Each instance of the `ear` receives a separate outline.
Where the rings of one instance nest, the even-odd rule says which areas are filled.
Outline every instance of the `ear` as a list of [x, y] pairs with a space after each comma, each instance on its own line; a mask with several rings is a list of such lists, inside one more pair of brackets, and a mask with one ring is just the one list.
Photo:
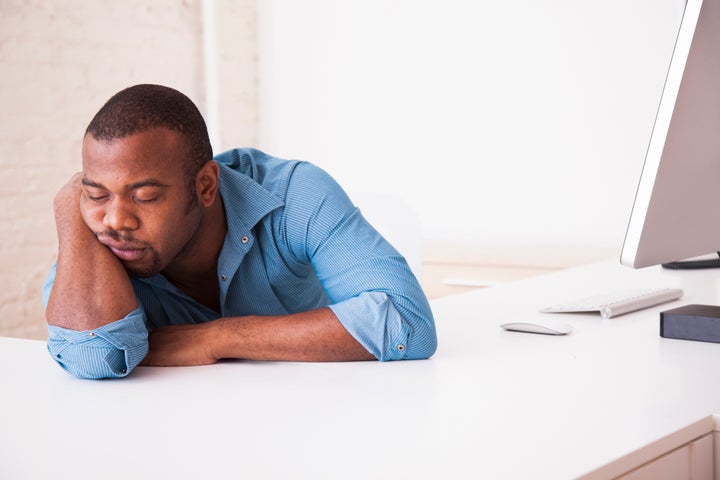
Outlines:
[[219, 169], [218, 165], [214, 160], [210, 160], [200, 169], [196, 177], [196, 189], [199, 203], [205, 207], [211, 206], [217, 198], [219, 182]]

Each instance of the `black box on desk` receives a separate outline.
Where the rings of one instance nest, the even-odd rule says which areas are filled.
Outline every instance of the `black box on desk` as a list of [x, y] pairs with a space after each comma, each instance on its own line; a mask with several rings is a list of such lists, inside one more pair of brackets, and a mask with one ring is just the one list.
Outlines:
[[695, 305], [693, 304], [665, 311], [660, 313], [660, 336], [666, 338], [681, 339], [708, 342], [720, 343], [720, 307], [716, 306], [702, 305]]

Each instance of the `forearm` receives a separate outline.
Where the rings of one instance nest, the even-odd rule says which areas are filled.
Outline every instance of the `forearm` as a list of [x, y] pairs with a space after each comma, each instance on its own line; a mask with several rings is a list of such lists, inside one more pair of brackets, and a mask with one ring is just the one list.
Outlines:
[[347, 332], [329, 308], [282, 316], [258, 316], [226, 317], [203, 324], [163, 327], [150, 334], [150, 351], [143, 362], [144, 365], [168, 366], [209, 364], [221, 359], [231, 358], [255, 360], [290, 361], [340, 361], [371, 360], [375, 358]]
[[61, 245], [59, 250], [55, 281], [50, 295], [46, 312], [46, 317], [49, 324], [76, 330], [86, 330], [99, 327], [122, 318], [138, 306], [129, 278], [123, 267], [110, 251], [96, 240], [92, 233], [88, 231], [90, 238], [82, 240], [78, 238], [70, 245]]
[[291, 315], [271, 317], [230, 317], [219, 320], [219, 330], [222, 334], [217, 341], [218, 349], [217, 353], [220, 358], [239, 358], [263, 360], [312, 361], [339, 361], [370, 360], [375, 358], [346, 331], [329, 307]]
[[55, 278], [46, 309], [46, 317], [49, 324], [75, 330], [86, 330], [96, 328], [122, 318], [136, 308], [138, 304], [128, 275], [119, 260], [103, 245], [97, 239], [84, 222], [79, 211], [77, 194], [66, 194], [60, 200], [56, 199], [56, 221], [58, 232], [59, 247]]

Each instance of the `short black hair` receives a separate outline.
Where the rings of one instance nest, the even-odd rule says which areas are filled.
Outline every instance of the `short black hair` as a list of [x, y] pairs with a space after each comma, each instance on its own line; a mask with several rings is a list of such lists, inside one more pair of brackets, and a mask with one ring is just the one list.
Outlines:
[[140, 84], [125, 89], [112, 96], [96, 114], [86, 129], [85, 135], [89, 134], [95, 139], [101, 141], [110, 141], [123, 138], [155, 128], [163, 127], [180, 133], [186, 142], [188, 155], [185, 166], [187, 175], [193, 179], [204, 164], [213, 158], [212, 148], [204, 119], [196, 106], [187, 96], [176, 90], [165, 86], [149, 84]]

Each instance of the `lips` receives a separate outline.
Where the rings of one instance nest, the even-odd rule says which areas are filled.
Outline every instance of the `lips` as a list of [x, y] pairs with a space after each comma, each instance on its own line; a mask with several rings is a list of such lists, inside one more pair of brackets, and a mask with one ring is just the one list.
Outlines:
[[147, 250], [143, 248], [142, 249], [136, 248], [121, 248], [112, 246], [108, 246], [111, 251], [120, 259], [128, 262], [140, 260], [146, 254]]
[[124, 261], [130, 262], [139, 260], [145, 256], [149, 249], [145, 246], [127, 242], [118, 242], [105, 236], [105, 237], [98, 235], [98, 240], [110, 249], [112, 253], [120, 259]]

